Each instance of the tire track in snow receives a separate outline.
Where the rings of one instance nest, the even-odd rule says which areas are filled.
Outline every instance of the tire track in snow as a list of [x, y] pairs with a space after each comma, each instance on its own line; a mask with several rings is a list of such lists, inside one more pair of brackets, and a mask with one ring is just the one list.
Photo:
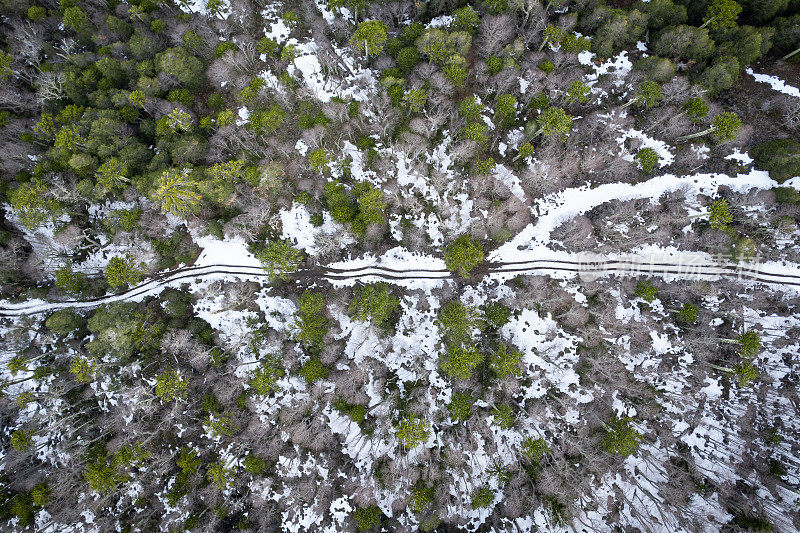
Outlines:
[[[800, 287], [800, 275], [781, 272], [771, 272], [750, 266], [729, 264], [707, 264], [688, 265], [680, 263], [656, 262], [648, 263], [626, 259], [576, 260], [568, 259], [541, 259], [524, 261], [490, 262], [482, 264], [476, 273], [482, 276], [494, 274], [532, 274], [563, 273], [597, 277], [611, 275], [634, 276], [644, 275], [676, 277], [690, 279], [713, 277], [745, 280], [773, 285]], [[157, 274], [149, 280], [120, 293], [82, 300], [55, 302], [37, 301], [0, 305], [0, 317], [25, 316], [67, 308], [80, 309], [89, 309], [109, 303], [132, 301], [161, 292], [165, 288], [193, 279], [221, 276], [229, 276], [244, 280], [266, 281], [268, 276], [261, 267], [230, 264], [214, 264], [199, 266], [189, 266]], [[446, 280], [455, 278], [454, 273], [444, 269], [400, 269], [377, 265], [366, 265], [361, 267], [347, 268], [319, 266], [302, 269], [291, 274], [291, 278], [300, 279], [305, 278], [323, 280], [330, 282], [367, 279], [394, 282], [421, 280]]]

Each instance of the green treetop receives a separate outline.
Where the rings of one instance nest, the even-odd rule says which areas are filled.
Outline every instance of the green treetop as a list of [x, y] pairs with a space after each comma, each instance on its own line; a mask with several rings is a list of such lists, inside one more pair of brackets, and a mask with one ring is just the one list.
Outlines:
[[232, 481], [234, 473], [233, 469], [227, 468], [222, 462], [218, 461], [210, 466], [207, 471], [206, 477], [209, 482], [220, 490], [225, 490]]
[[383, 199], [383, 192], [379, 189], [366, 182], [360, 182], [353, 187], [353, 193], [356, 197], [356, 203], [358, 207], [358, 214], [357, 221], [354, 222], [353, 228], [356, 233], [362, 234], [367, 227], [373, 224], [381, 224], [385, 222], [384, 213], [387, 204]]
[[463, 31], [474, 34], [481, 21], [481, 18], [478, 12], [471, 6], [467, 5], [467, 6], [457, 9], [453, 13], [453, 21], [451, 24], [451, 28], [457, 31]]
[[736, 26], [736, 21], [739, 15], [742, 11], [741, 5], [733, 0], [713, 0], [707, 9], [704, 18], [704, 22], [699, 28], [703, 28], [707, 27], [711, 30], [720, 30]]
[[113, 189], [124, 187], [130, 181], [127, 176], [128, 174], [128, 164], [124, 161], [116, 157], [111, 157], [103, 162], [97, 169], [95, 175], [99, 189], [104, 194]]
[[353, 513], [353, 517], [358, 531], [368, 531], [380, 527], [382, 513], [379, 507], [371, 504], [370, 506], [357, 508]]
[[465, 305], [458, 300], [454, 300], [444, 304], [438, 313], [435, 321], [442, 336], [448, 343], [465, 344], [469, 344], [472, 339], [472, 335], [474, 331], [479, 331], [483, 325], [483, 323], [478, 312], [473, 308]]
[[176, 370], [172, 370], [163, 372], [156, 377], [155, 393], [165, 402], [185, 399], [187, 395], [187, 390], [189, 382], [188, 378], [182, 375]]
[[689, 325], [694, 324], [698, 321], [699, 317], [699, 311], [698, 307], [692, 304], [685, 304], [677, 313], [675, 318], [678, 323], [682, 325]]
[[539, 49], [540, 53], [546, 46], [551, 45], [551, 46], [556, 45], [561, 41], [565, 34], [564, 30], [552, 24], [549, 24], [544, 28], [542, 42], [540, 45]]
[[661, 87], [656, 81], [648, 80], [641, 83], [638, 88], [635, 97], [622, 107], [626, 107], [635, 103], [646, 108], [650, 108], [659, 104], [663, 99], [663, 95]]
[[278, 391], [280, 388], [276, 381], [285, 375], [284, 369], [280, 366], [280, 356], [276, 354], [271, 354], [264, 360], [262, 360], [260, 365], [250, 373], [250, 378], [249, 385], [256, 393], [262, 396], [267, 396], [272, 393]]
[[501, 128], [509, 128], [513, 126], [517, 115], [517, 100], [512, 94], [502, 94], [497, 97], [495, 109], [495, 123]]
[[0, 49], [0, 82], [4, 81], [8, 77], [13, 73], [11, 65], [13, 61], [13, 56], [4, 52]]
[[114, 257], [110, 259], [104, 271], [107, 282], [112, 289], [117, 289], [127, 284], [133, 285], [141, 281], [144, 273], [141, 265], [137, 265], [134, 259], [130, 256], [123, 257]]
[[474, 509], [488, 508], [494, 503], [495, 497], [495, 491], [491, 489], [487, 484], [476, 489], [472, 496], [471, 504], [471, 508]]
[[185, 216], [192, 212], [199, 203], [201, 196], [196, 190], [198, 183], [189, 177], [191, 170], [185, 167], [184, 169], [170, 169], [163, 172], [157, 182], [157, 187], [153, 194], [153, 200], [160, 205], [163, 213], [171, 213], [178, 216]]
[[538, 127], [533, 136], [540, 134], [547, 136], [559, 134], [563, 135], [571, 131], [573, 122], [573, 117], [567, 114], [562, 108], [550, 106], [546, 109], [538, 116], [536, 120]]
[[309, 153], [309, 161], [311, 168], [317, 172], [326, 174], [331, 171], [329, 165], [331, 161], [330, 155], [328, 153], [324, 148], [318, 148]]
[[481, 114], [485, 111], [485, 106], [477, 101], [474, 96], [470, 96], [461, 101], [458, 108], [459, 115], [463, 117], [466, 121], [472, 122], [480, 120]]
[[490, 356], [490, 367], [495, 374], [501, 379], [509, 376], [518, 376], [521, 374], [520, 365], [522, 358], [522, 353], [502, 343]]
[[642, 299], [649, 303], [654, 301], [658, 293], [657, 288], [652, 285], [649, 281], [644, 280], [640, 280], [637, 284], [634, 293], [634, 297]]
[[760, 351], [762, 347], [760, 336], [757, 332], [752, 330], [750, 331], [743, 332], [736, 338], [740, 346], [740, 356], [744, 358], [750, 359], [756, 356]]
[[183, 47], [169, 48], [156, 56], [156, 67], [176, 83], [191, 89], [197, 89], [203, 84], [204, 78], [204, 70], [202, 62]]
[[520, 449], [521, 454], [530, 462], [536, 464], [540, 462], [543, 457], [551, 451], [544, 438], [534, 438], [529, 436], [522, 441]]
[[651, 173], [658, 165], [660, 161], [660, 158], [657, 152], [651, 147], [639, 149], [634, 157], [634, 158], [641, 171], [647, 174]]
[[295, 336], [296, 340], [313, 351], [320, 351], [323, 346], [323, 340], [328, 328], [328, 320], [325, 314], [326, 306], [322, 294], [312, 292], [307, 290], [300, 297], [298, 310], [295, 315], [295, 320], [294, 324], [298, 331]]
[[591, 93], [591, 88], [586, 84], [579, 80], [577, 80], [572, 82], [567, 91], [567, 99], [571, 102], [576, 102], [583, 103], [587, 102]]
[[630, 417], [625, 417], [620, 419], [616, 419], [605, 425], [607, 432], [601, 442], [602, 447], [609, 453], [623, 457], [627, 457], [637, 451], [641, 434], [633, 428]]
[[693, 97], [684, 102], [683, 111], [689, 118], [693, 122], [697, 123], [707, 116], [710, 108], [703, 98], [699, 97]]
[[484, 251], [482, 246], [479, 241], [474, 240], [471, 236], [464, 234], [448, 245], [445, 251], [444, 258], [445, 264], [448, 269], [453, 272], [457, 272], [464, 278], [469, 278], [470, 272], [476, 268], [484, 259]]
[[350, 41], [351, 47], [368, 57], [378, 56], [383, 50], [387, 40], [387, 35], [385, 25], [379, 21], [366, 21], [359, 24]]
[[711, 127], [703, 131], [681, 137], [678, 140], [682, 141], [697, 138], [709, 134], [713, 134], [717, 139], [717, 141], [721, 143], [734, 140], [742, 126], [742, 121], [735, 113], [729, 112], [723, 112], [716, 116]]
[[453, 392], [450, 402], [447, 407], [451, 417], [454, 423], [459, 423], [464, 422], [470, 417], [472, 407], [475, 402], [475, 398], [468, 392]]
[[477, 350], [453, 344], [449, 346], [445, 354], [441, 359], [440, 366], [443, 372], [450, 377], [457, 380], [465, 380], [470, 377], [474, 369], [478, 367], [484, 360], [484, 355]]
[[39, 178], [35, 178], [31, 181], [23, 184], [8, 193], [9, 202], [23, 225], [29, 228], [34, 229], [47, 221], [58, 217], [62, 210], [62, 206], [56, 200], [49, 197], [47, 185]]
[[267, 275], [270, 282], [274, 282], [278, 280], [284, 281], [288, 279], [288, 274], [296, 271], [301, 263], [303, 255], [301, 251], [293, 247], [289, 241], [274, 240], [267, 243], [264, 249], [255, 253], [256, 258], [260, 261]]
[[399, 300], [390, 294], [387, 283], [375, 283], [366, 285], [355, 290], [355, 294], [349, 305], [349, 310], [355, 319], [362, 321], [371, 320], [374, 324], [379, 326], [387, 323], [395, 312], [399, 309]]
[[313, 357], [304, 363], [300, 368], [299, 373], [304, 378], [307, 383], [313, 383], [317, 381], [323, 380], [328, 377], [328, 368], [323, 364], [319, 358]]
[[425, 442], [428, 438], [430, 434], [430, 427], [427, 422], [414, 416], [409, 416], [400, 421], [396, 429], [395, 435], [399, 444], [404, 448], [409, 450]]
[[709, 223], [712, 228], [720, 230], [725, 230], [732, 221], [733, 223], [733, 217], [730, 212], [730, 208], [726, 199], [719, 199], [712, 203], [709, 209]]

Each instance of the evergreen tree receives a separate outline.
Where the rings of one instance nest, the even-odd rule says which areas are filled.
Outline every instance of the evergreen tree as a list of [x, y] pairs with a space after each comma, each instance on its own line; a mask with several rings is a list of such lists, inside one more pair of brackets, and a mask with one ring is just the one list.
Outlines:
[[368, 57], [378, 56], [383, 50], [387, 40], [387, 34], [385, 26], [381, 21], [366, 21], [359, 24], [356, 30], [349, 41], [352, 48]]
[[456, 272], [464, 278], [469, 278], [470, 274], [484, 259], [484, 255], [483, 246], [477, 241], [470, 236], [465, 234], [459, 237], [447, 246], [444, 256], [445, 265], [451, 272]]
[[202, 196], [196, 191], [198, 183], [190, 178], [191, 169], [184, 168], [182, 169], [170, 169], [163, 172], [158, 179], [157, 187], [153, 194], [153, 200], [159, 204], [163, 213], [171, 213], [178, 216], [185, 216], [191, 213], [196, 208]]

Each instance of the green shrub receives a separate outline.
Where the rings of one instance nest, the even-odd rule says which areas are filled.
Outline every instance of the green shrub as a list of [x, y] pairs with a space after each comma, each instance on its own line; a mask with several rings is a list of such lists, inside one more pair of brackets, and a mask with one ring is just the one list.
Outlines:
[[652, 172], [658, 165], [660, 161], [660, 158], [657, 152], [652, 148], [643, 148], [638, 150], [634, 158], [640, 169], [643, 173], [648, 174]]
[[244, 457], [243, 464], [245, 471], [254, 476], [263, 476], [267, 474], [269, 470], [269, 463], [264, 459], [252, 453], [249, 453]]
[[712, 96], [719, 94], [720, 92], [731, 88], [738, 80], [742, 66], [736, 57], [728, 56], [718, 56], [710, 66], [705, 69], [699, 77], [698, 81], [708, 92]]
[[713, 134], [720, 143], [734, 140], [742, 126], [742, 120], [735, 113], [729, 112], [724, 112], [719, 114], [714, 118], [713, 125]]
[[353, 317], [357, 320], [363, 321], [370, 320], [376, 325], [380, 326], [386, 324], [399, 309], [399, 300], [390, 294], [388, 285], [384, 283], [372, 283], [356, 289], [354, 296], [349, 306], [349, 310]]
[[52, 331], [61, 335], [66, 335], [77, 330], [83, 325], [83, 317], [71, 309], [67, 308], [56, 311], [47, 318], [45, 325]]
[[450, 343], [463, 344], [467, 344], [471, 343], [473, 332], [481, 329], [482, 324], [475, 309], [465, 305], [456, 299], [443, 305], [437, 315], [436, 321], [439, 331], [444, 339]]
[[757, 167], [766, 170], [770, 173], [770, 177], [779, 183], [782, 183], [792, 178], [800, 175], [800, 142], [792, 139], [782, 139], [778, 140], [768, 141], [760, 144], [753, 149], [752, 153]]
[[694, 324], [698, 321], [699, 315], [699, 311], [698, 307], [692, 304], [685, 304], [682, 309], [678, 311], [675, 317], [678, 324], [685, 325], [690, 325]]
[[645, 280], [640, 280], [637, 284], [636, 288], [634, 292], [634, 297], [643, 299], [648, 302], [652, 302], [656, 298], [658, 291], [650, 282]]
[[490, 506], [494, 503], [495, 493], [488, 485], [484, 485], [475, 490], [472, 497], [471, 504], [472, 509], [477, 509], [486, 508]]
[[356, 523], [357, 529], [360, 531], [366, 531], [380, 526], [382, 513], [378, 507], [374, 505], [362, 508], [360, 507], [353, 512], [353, 517]]
[[465, 234], [459, 237], [447, 246], [444, 256], [444, 259], [447, 269], [453, 272], [458, 272], [464, 279], [469, 278], [470, 272], [476, 268], [485, 259], [483, 247], [480, 242], [475, 240], [470, 236]]
[[497, 377], [502, 379], [508, 376], [517, 376], [521, 375], [520, 364], [523, 358], [522, 353], [512, 348], [507, 347], [505, 344], [501, 344], [490, 356], [490, 367]]
[[540, 437], [535, 439], [529, 436], [522, 441], [520, 451], [523, 456], [529, 461], [534, 464], [538, 464], [545, 455], [552, 452], [544, 439]]
[[278, 280], [286, 281], [289, 274], [296, 271], [301, 263], [303, 255], [302, 251], [294, 248], [289, 241], [274, 240], [267, 243], [265, 247], [255, 253], [256, 258], [261, 262], [263, 268], [267, 275], [270, 282], [274, 282]]
[[626, 457], [634, 453], [638, 450], [639, 442], [641, 438], [641, 434], [633, 428], [629, 417], [625, 417], [620, 419], [615, 419], [606, 425], [607, 432], [603, 437], [601, 441], [602, 447], [610, 454]]
[[328, 376], [328, 370], [319, 358], [311, 358], [302, 365], [299, 371], [300, 375], [304, 378], [307, 383], [311, 383], [326, 379]]
[[484, 360], [484, 355], [477, 350], [456, 345], [452, 345], [447, 348], [445, 355], [440, 359], [440, 366], [443, 372], [450, 377], [457, 380], [465, 380], [469, 378], [474, 369], [478, 367]]
[[110, 259], [104, 271], [108, 285], [113, 289], [119, 288], [127, 284], [133, 285], [142, 280], [144, 273], [143, 264], [137, 265], [134, 259], [129, 256], [123, 257], [114, 257]]
[[414, 416], [409, 416], [400, 421], [396, 429], [395, 435], [400, 445], [405, 449], [409, 450], [423, 443], [428, 439], [430, 432], [430, 427], [427, 422]]
[[451, 400], [447, 407], [452, 420], [456, 423], [465, 422], [470, 416], [472, 407], [475, 401], [475, 398], [467, 392], [454, 392], [451, 397]]
[[644, 106], [646, 108], [650, 108], [659, 104], [663, 99], [663, 94], [661, 86], [657, 82], [650, 80], [646, 80], [639, 85], [635, 99], [638, 105]]

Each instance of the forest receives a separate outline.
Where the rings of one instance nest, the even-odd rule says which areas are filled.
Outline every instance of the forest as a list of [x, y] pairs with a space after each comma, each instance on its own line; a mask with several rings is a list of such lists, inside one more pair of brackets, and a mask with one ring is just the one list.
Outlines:
[[800, 0], [0, 0], [0, 530], [19, 532], [257, 531], [262, 532], [790, 532], [800, 530]]

